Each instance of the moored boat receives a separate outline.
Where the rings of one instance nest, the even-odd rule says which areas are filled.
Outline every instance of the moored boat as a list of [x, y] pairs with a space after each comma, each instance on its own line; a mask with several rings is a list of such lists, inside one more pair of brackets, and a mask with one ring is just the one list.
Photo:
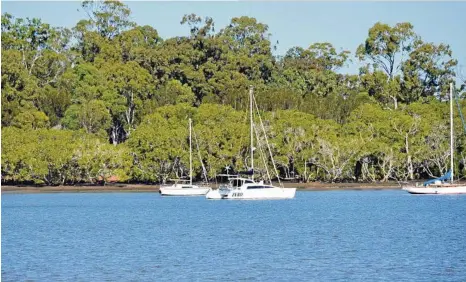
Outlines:
[[206, 196], [207, 199], [290, 199], [295, 197], [296, 188], [285, 188], [264, 184], [263, 181], [257, 182], [250, 179], [244, 178], [231, 178], [228, 185], [220, 186], [219, 189], [210, 189]]
[[[190, 175], [189, 184], [182, 184], [176, 183], [172, 185], [162, 185], [159, 190], [159, 193], [164, 196], [200, 196], [205, 195], [210, 189], [210, 187], [206, 186], [193, 185], [192, 180], [192, 121], [193, 120], [189, 119], [189, 130], [190, 160]], [[177, 180], [180, 181], [182, 180]]]
[[176, 183], [172, 185], [161, 186], [159, 190], [159, 193], [164, 196], [201, 196], [206, 194], [210, 189], [210, 187], [205, 186], [201, 186], [190, 184], [184, 184]]
[[466, 194], [466, 185], [443, 183], [439, 183], [441, 184], [433, 184], [426, 187], [427, 186], [411, 186], [403, 187], [402, 189], [412, 194]]
[[[251, 199], [290, 199], [295, 197], [296, 188], [288, 188], [273, 186], [269, 176], [270, 184], [266, 184], [262, 181], [258, 182], [254, 181], [254, 150], [253, 133], [254, 129], [253, 118], [253, 101], [255, 101], [253, 94], [253, 89], [251, 85], [250, 90], [250, 131], [251, 143], [250, 147], [251, 157], [251, 167], [249, 171], [242, 173], [250, 175], [250, 178], [233, 177], [229, 179], [229, 183], [221, 186], [217, 189], [211, 189], [207, 192], [206, 197], [208, 199], [230, 199], [234, 200]], [[270, 150], [264, 128], [263, 129], [268, 149]], [[275, 171], [277, 173], [275, 165], [272, 156], [271, 156]], [[277, 174], [278, 182], [280, 179]], [[257, 104], [256, 106], [257, 111], [258, 113]], [[269, 174], [267, 170], [267, 176]]]
[[[466, 185], [464, 184], [454, 183], [454, 175], [453, 171], [454, 165], [454, 153], [453, 124], [453, 90], [452, 83], [450, 83], [450, 165], [451, 169], [444, 175], [438, 178], [427, 181], [422, 184], [424, 185], [409, 185], [402, 187], [402, 190], [406, 191], [412, 194], [466, 194]], [[448, 184], [448, 179], [450, 181]]]

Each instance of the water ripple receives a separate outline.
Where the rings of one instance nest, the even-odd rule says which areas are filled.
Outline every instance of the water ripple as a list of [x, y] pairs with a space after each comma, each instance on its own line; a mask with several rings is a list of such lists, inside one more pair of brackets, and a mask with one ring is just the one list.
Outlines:
[[298, 192], [295, 199], [282, 201], [208, 201], [202, 198], [163, 198], [154, 193], [9, 194], [2, 195], [2, 281], [245, 281], [466, 281], [466, 242], [464, 235], [466, 228], [466, 196], [413, 196], [400, 191], [333, 191], [328, 192]]

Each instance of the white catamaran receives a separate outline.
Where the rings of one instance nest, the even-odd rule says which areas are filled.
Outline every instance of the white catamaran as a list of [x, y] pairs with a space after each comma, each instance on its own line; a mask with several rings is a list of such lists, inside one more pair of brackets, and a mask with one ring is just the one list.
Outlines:
[[[466, 194], [466, 184], [455, 184], [453, 179], [454, 175], [453, 171], [454, 165], [454, 149], [453, 126], [453, 100], [452, 83], [450, 83], [450, 165], [451, 169], [446, 174], [439, 178], [430, 180], [423, 183], [423, 185], [409, 186], [402, 187], [402, 189], [412, 194]], [[446, 181], [450, 180], [450, 183], [446, 182]]]
[[[190, 175], [189, 184], [184, 184], [176, 183], [172, 185], [162, 185], [159, 190], [159, 193], [164, 196], [198, 196], [205, 195], [211, 188], [207, 186], [200, 186], [192, 184], [192, 121], [193, 120], [189, 119], [189, 130], [190, 136], [189, 134], [190, 156]], [[202, 164], [202, 159], [201, 162]]]
[[[251, 175], [250, 179], [247, 178], [235, 177], [230, 178], [228, 184], [220, 186], [219, 189], [210, 189], [206, 196], [207, 199], [233, 199], [237, 200], [248, 199], [285, 199], [294, 198], [296, 190], [296, 188], [286, 188], [273, 186], [270, 180], [270, 185], [264, 184], [263, 180], [259, 182], [254, 181], [254, 151], [253, 132], [254, 128], [253, 117], [253, 101], [255, 102], [253, 94], [253, 87], [250, 85], [249, 97], [250, 95], [250, 131], [251, 143], [250, 147], [251, 157], [251, 170], [247, 173]], [[276, 167], [272, 155], [271, 158], [276, 173]], [[271, 154], [266, 135], [265, 138], [270, 154]], [[265, 133], [261, 119], [262, 128]], [[256, 109], [258, 113], [257, 103], [256, 105]], [[278, 181], [280, 179], [277, 174]]]

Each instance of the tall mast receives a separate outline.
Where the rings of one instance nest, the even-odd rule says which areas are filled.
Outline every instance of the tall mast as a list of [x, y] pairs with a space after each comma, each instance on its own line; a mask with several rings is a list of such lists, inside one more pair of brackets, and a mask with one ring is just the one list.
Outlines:
[[[251, 168], [252, 172], [254, 171], [254, 162], [253, 149], [254, 151], [253, 144], [254, 146], [253, 141], [253, 87], [254, 86], [250, 85], [250, 89], [249, 93], [250, 99], [250, 129], [251, 147]], [[252, 181], [254, 178], [254, 174], [253, 172], [251, 176]]]
[[453, 134], [453, 98], [452, 87], [452, 83], [450, 83], [450, 153], [451, 171], [451, 175], [450, 180], [452, 184], [453, 182], [453, 176], [454, 178], [453, 169], [453, 161], [454, 157], [453, 154], [454, 150], [453, 149], [454, 145]]
[[192, 185], [192, 134], [191, 130], [192, 132], [191, 126], [192, 128], [192, 121], [190, 117], [189, 119], [189, 138], [190, 154], [190, 185]]

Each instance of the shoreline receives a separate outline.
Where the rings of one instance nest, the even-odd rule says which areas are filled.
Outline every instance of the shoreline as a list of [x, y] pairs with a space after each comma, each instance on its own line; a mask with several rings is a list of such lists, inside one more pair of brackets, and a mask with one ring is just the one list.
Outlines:
[[[80, 185], [72, 186], [55, 186], [11, 185], [1, 185], [1, 194], [9, 194], [13, 193], [20, 194], [47, 193], [129, 193], [134, 193], [151, 192], [158, 193], [160, 185], [136, 184], [110, 184], [103, 186]], [[396, 182], [378, 183], [331, 183], [311, 182], [309, 183], [283, 183], [285, 188], [297, 187], [297, 191], [335, 191], [337, 190], [344, 191], [377, 190], [396, 190], [401, 189], [400, 185]], [[211, 187], [217, 188], [219, 184], [211, 184]]]

